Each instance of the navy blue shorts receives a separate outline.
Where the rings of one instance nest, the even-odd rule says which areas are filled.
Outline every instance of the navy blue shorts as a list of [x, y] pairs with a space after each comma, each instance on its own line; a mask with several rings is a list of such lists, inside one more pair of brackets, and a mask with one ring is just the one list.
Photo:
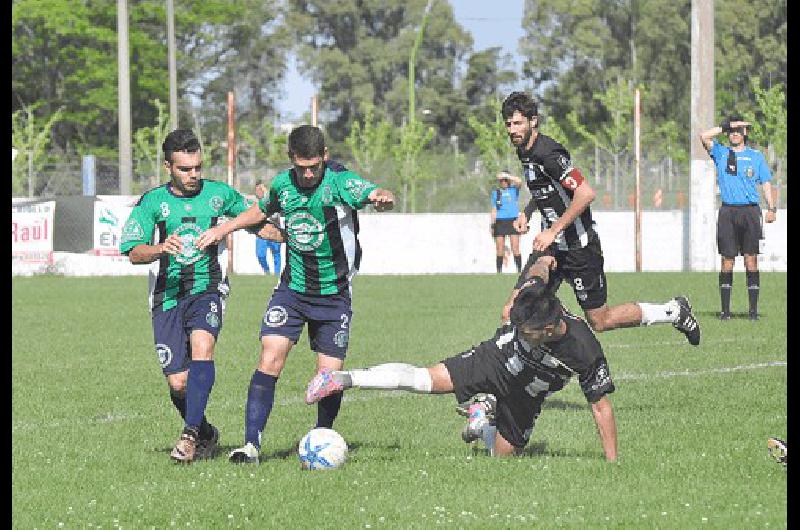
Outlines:
[[347, 349], [352, 315], [350, 292], [334, 295], [304, 295], [289, 289], [284, 283], [280, 283], [274, 291], [262, 320], [261, 337], [269, 335], [277, 335], [285, 337], [296, 343], [300, 336], [304, 325], [307, 321], [310, 346], [312, 351], [340, 359], [345, 359]]
[[202, 293], [179, 300], [177, 306], [165, 312], [157, 312], [152, 317], [152, 322], [156, 353], [163, 372], [166, 376], [188, 370], [191, 359], [190, 342], [190, 335], [193, 330], [205, 330], [217, 338], [221, 330], [223, 319], [224, 301], [218, 293]]

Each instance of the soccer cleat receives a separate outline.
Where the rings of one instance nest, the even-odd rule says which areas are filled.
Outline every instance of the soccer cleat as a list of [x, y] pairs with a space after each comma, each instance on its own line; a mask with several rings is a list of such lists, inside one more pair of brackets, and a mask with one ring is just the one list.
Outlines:
[[785, 465], [787, 464], [787, 447], [786, 442], [780, 439], [776, 438], [770, 437], [767, 442], [769, 454], [779, 463]]
[[333, 376], [333, 371], [326, 369], [322, 369], [312, 378], [307, 387], [305, 401], [308, 404], [313, 404], [330, 395], [344, 390], [344, 386], [336, 381]]
[[198, 436], [196, 442], [196, 446], [195, 459], [206, 459], [213, 458], [215, 455], [218, 447], [219, 437], [219, 432], [217, 428], [209, 424], [212, 431], [209, 437], [205, 438]]
[[193, 429], [185, 428], [178, 441], [169, 456], [178, 463], [190, 463], [194, 460], [196, 451], [196, 444], [197, 434]]
[[242, 464], [259, 464], [259, 451], [250, 441], [242, 447], [234, 450], [229, 455], [229, 460], [231, 463]]
[[672, 325], [684, 334], [690, 343], [695, 346], [699, 344], [701, 335], [699, 323], [693, 315], [691, 306], [687, 298], [683, 296], [678, 296], [673, 299], [678, 303], [680, 309], [678, 318]]
[[759, 316], [757, 312], [749, 312], [749, 319], [752, 321], [757, 321], [759, 320]]
[[727, 312], [721, 312], [719, 316], [719, 319], [723, 321], [731, 320], [731, 314]]
[[468, 417], [468, 421], [462, 432], [462, 438], [467, 444], [483, 438], [485, 428], [491, 425], [494, 419], [494, 414], [496, 406], [496, 397], [491, 394], [478, 393], [466, 402], [460, 404], [457, 408], [457, 412]]

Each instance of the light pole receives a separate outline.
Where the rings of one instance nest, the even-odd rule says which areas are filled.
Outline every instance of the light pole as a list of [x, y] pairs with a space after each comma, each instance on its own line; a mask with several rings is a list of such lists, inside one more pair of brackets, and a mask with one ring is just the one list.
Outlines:
[[169, 102], [171, 127], [173, 131], [178, 128], [178, 109], [177, 86], [176, 53], [174, 15], [174, 4], [173, 0], [166, 0], [167, 20], [168, 58], [169, 80]]
[[117, 9], [118, 51], [118, 108], [119, 192], [123, 195], [129, 195], [131, 191], [132, 161], [131, 122], [130, 91], [129, 53], [127, 0], [117, 0]]
[[417, 51], [422, 41], [425, 26], [432, 6], [433, 0], [428, 0], [417, 36], [409, 58], [409, 77], [408, 81], [409, 85], [409, 123], [415, 121], [415, 63]]

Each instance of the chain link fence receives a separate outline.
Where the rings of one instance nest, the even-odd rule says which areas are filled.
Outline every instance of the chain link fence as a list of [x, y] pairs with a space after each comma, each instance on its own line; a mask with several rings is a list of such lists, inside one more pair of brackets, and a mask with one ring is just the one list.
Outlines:
[[[338, 160], [383, 187], [393, 190], [399, 199], [395, 211], [425, 213], [468, 213], [489, 211], [491, 207], [489, 196], [495, 185], [494, 176], [485, 174], [476, 158], [465, 155], [446, 156], [430, 155], [420, 161], [420, 176], [414, 182], [399, 175], [392, 162], [387, 160], [366, 171], [353, 167], [347, 159]], [[605, 152], [574, 155], [573, 161], [589, 179], [598, 196], [592, 205], [593, 210], [630, 210], [634, 207], [635, 179], [634, 159], [629, 155], [623, 154], [615, 157]], [[685, 209], [689, 207], [689, 161], [678, 162], [670, 158], [643, 158], [640, 165], [641, 203], [644, 209]], [[46, 165], [33, 176], [38, 198], [78, 196], [83, 194], [82, 162], [80, 157]], [[235, 172], [234, 184], [243, 194], [252, 195], [256, 180], [270, 181], [273, 176], [288, 166], [274, 167], [257, 164], [240, 163]], [[118, 160], [97, 157], [95, 168], [95, 195], [115, 195], [120, 193]], [[166, 181], [166, 176], [132, 175], [131, 194], [138, 195]], [[778, 173], [773, 166], [773, 183], [779, 208], [787, 208], [787, 189], [784, 163]], [[204, 178], [228, 182], [228, 167], [218, 165], [204, 168]], [[530, 196], [523, 190], [522, 201], [526, 203]]]

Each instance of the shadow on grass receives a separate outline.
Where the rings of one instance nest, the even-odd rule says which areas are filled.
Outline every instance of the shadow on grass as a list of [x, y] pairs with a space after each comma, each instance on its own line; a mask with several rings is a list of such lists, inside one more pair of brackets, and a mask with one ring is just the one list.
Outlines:
[[549, 399], [544, 401], [541, 409], [549, 409], [547, 408], [562, 410], [579, 410], [583, 411], [587, 409], [588, 404], [587, 406], [586, 402], [580, 403], [571, 402], [554, 399]]

